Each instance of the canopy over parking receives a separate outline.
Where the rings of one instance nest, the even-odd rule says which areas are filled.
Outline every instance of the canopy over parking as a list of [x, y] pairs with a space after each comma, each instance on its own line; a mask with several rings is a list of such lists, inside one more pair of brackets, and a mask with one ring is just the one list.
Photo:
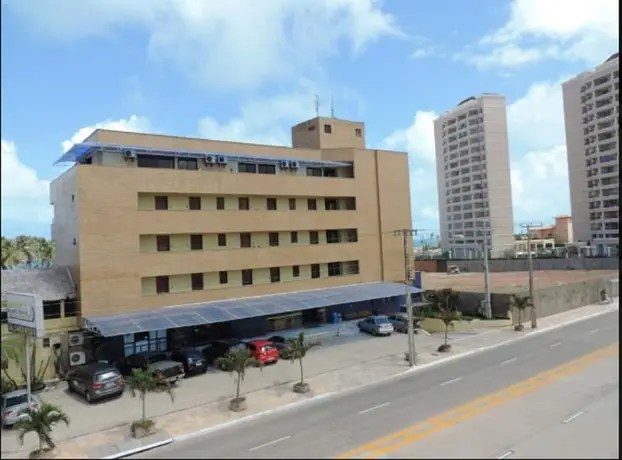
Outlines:
[[[145, 312], [99, 316], [84, 317], [84, 328], [106, 337], [110, 337], [128, 334], [233, 321], [248, 318], [282, 314], [291, 312], [400, 296], [406, 295], [404, 284], [385, 282], [374, 282], [336, 287], [243, 298], [232, 299], [168, 307]], [[413, 294], [420, 293], [421, 289], [410, 287]]]

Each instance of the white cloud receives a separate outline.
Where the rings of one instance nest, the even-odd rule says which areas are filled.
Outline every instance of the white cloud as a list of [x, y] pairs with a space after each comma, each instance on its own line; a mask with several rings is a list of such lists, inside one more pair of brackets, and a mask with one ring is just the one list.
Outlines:
[[267, 82], [290, 77], [315, 69], [322, 60], [335, 54], [341, 45], [347, 45], [353, 54], [361, 52], [368, 44], [387, 36], [405, 36], [399, 29], [393, 16], [383, 11], [380, 0], [273, 0], [267, 1], [245, 0], [212, 1], [192, 0], [80, 0], [57, 0], [53, 2], [42, 2], [38, 0], [11, 0], [12, 10], [28, 18], [39, 32], [58, 39], [72, 40], [95, 35], [112, 37], [118, 29], [129, 26], [144, 28], [149, 35], [148, 50], [150, 57], [159, 61], [172, 62], [188, 72], [196, 80], [218, 89], [252, 88]]
[[105, 129], [121, 131], [140, 132], [145, 132], [150, 130], [150, 123], [147, 118], [135, 115], [131, 115], [129, 118], [116, 120], [107, 120], [94, 125], [81, 128], [75, 132], [71, 138], [62, 142], [62, 150], [65, 152], [70, 149], [73, 144], [81, 143], [97, 129]]
[[512, 0], [509, 19], [502, 27], [482, 37], [475, 47], [478, 51], [470, 49], [455, 56], [480, 68], [499, 67], [516, 67], [546, 59], [580, 60], [589, 65], [594, 65], [605, 60], [610, 53], [618, 49], [619, 33], [619, 2], [615, 0], [593, 0], [588, 3], [578, 0]]
[[[434, 111], [418, 111], [415, 115], [412, 123], [408, 128], [396, 130], [387, 137], [384, 142], [387, 147], [391, 149], [404, 149], [410, 154], [429, 163], [435, 161], [434, 127], [433, 122], [438, 116]], [[412, 161], [416, 161], [415, 157]]]
[[49, 181], [40, 178], [36, 170], [22, 162], [18, 156], [17, 148], [13, 142], [1, 139], [1, 176], [2, 180], [1, 187], [1, 199], [2, 209], [1, 214], [2, 222], [11, 221], [22, 223], [51, 223], [52, 215], [52, 209], [49, 203]]

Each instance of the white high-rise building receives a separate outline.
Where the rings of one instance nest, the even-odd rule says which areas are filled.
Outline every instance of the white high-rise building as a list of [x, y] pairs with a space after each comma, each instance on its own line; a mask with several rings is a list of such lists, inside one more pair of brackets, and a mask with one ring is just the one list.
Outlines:
[[575, 240], [589, 243], [603, 254], [609, 252], [608, 247], [617, 250], [619, 238], [619, 56], [617, 52], [593, 70], [580, 74], [562, 84], [563, 92], [566, 140], [572, 217]]
[[441, 243], [442, 251], [448, 251], [455, 257], [480, 257], [484, 246], [484, 236], [488, 235], [487, 243], [490, 256], [497, 257], [513, 250], [514, 233], [506, 107], [505, 97], [497, 94], [484, 94], [476, 98], [471, 97], [461, 102], [458, 106], [442, 115], [434, 121], [438, 197]]

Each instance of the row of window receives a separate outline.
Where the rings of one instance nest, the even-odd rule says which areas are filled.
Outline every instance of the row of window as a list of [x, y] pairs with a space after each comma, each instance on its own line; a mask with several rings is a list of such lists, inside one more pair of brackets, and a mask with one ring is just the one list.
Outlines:
[[[357, 229], [349, 229], [341, 230], [333, 229], [335, 230], [315, 231], [309, 231], [309, 237], [308, 244], [315, 245], [320, 244], [320, 233], [325, 233], [325, 240], [327, 244], [354, 242], [358, 242], [358, 234]], [[171, 235], [155, 235], [157, 252], [166, 252], [171, 251]], [[203, 250], [205, 247], [203, 234], [187, 234], [190, 250]], [[238, 235], [240, 248], [246, 248], [257, 247], [257, 245], [253, 245], [253, 234], [249, 232], [245, 232]], [[222, 234], [216, 234], [217, 246], [221, 248], [226, 248], [230, 242], [230, 238], [236, 238], [233, 234], [220, 233]], [[279, 232], [268, 232], [268, 245], [271, 247], [277, 247], [283, 243]], [[289, 244], [299, 244], [300, 242], [298, 231], [289, 232]]]
[[[327, 264], [326, 276], [330, 277], [352, 275], [356, 275], [360, 273], [359, 261], [348, 261], [346, 262], [331, 262]], [[269, 283], [279, 283], [283, 281], [282, 277], [287, 273], [287, 279], [295, 280], [301, 278], [301, 266], [296, 265], [288, 267], [273, 267], [269, 268]], [[172, 292], [171, 276], [155, 276], [155, 293], [160, 295]], [[193, 273], [189, 275], [190, 279], [190, 290], [195, 291], [207, 289], [206, 277], [206, 273]], [[258, 269], [245, 269], [241, 271], [241, 286], [249, 286], [256, 283], [255, 273]], [[322, 277], [321, 264], [311, 264], [309, 277], [312, 279], [318, 279]], [[229, 272], [221, 270], [218, 274], [218, 284], [221, 286], [226, 286], [230, 284], [230, 279]]]
[[[356, 198], [352, 197], [346, 198], [324, 198], [324, 210], [356, 210]], [[165, 195], [157, 195], [153, 197], [154, 201], [153, 205], [155, 210], [169, 210], [169, 197]], [[203, 210], [203, 201], [201, 196], [187, 196], [187, 209], [192, 210]], [[250, 197], [237, 197], [237, 209], [246, 211], [251, 210], [251, 201]], [[279, 201], [277, 198], [269, 197], [265, 199], [265, 209], [270, 210], [278, 210], [283, 208], [279, 206]], [[318, 198], [308, 198], [306, 201], [306, 210], [313, 211], [318, 211]], [[216, 197], [216, 210], [227, 210], [226, 197]], [[287, 210], [297, 210], [300, 204], [298, 199], [294, 198], [288, 198]]]

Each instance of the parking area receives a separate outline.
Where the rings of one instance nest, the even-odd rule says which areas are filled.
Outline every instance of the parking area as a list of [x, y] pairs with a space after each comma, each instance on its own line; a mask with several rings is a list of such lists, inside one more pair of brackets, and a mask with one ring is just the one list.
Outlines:
[[[388, 337], [375, 337], [358, 332], [355, 321], [342, 324], [338, 337], [335, 330], [319, 338], [323, 345], [312, 350], [304, 360], [305, 375], [309, 378], [364, 363], [374, 361], [386, 356], [407, 350], [406, 334], [396, 333]], [[55, 388], [51, 388], [40, 394], [41, 400], [59, 405], [71, 418], [70, 426], [59, 425], [54, 431], [54, 439], [59, 441], [123, 425], [140, 418], [141, 407], [139, 399], [132, 399], [128, 390], [119, 398], [89, 404], [81, 397], [68, 392], [66, 383], [62, 382]], [[206, 374], [185, 378], [175, 385], [175, 400], [173, 404], [166, 395], [150, 393], [147, 397], [147, 417], [154, 417], [231, 398], [234, 392], [234, 381], [230, 374], [210, 368]], [[297, 381], [299, 377], [299, 366], [287, 361], [281, 361], [273, 365], [268, 365], [261, 369], [249, 369], [242, 385], [242, 392], [249, 393]], [[14, 452], [20, 449], [15, 430], [8, 429], [2, 431], [2, 452]], [[441, 337], [418, 334], [416, 340], [419, 349], [437, 347]], [[26, 447], [35, 441], [34, 436], [27, 436]], [[463, 335], [453, 334], [451, 340], [460, 340]]]

